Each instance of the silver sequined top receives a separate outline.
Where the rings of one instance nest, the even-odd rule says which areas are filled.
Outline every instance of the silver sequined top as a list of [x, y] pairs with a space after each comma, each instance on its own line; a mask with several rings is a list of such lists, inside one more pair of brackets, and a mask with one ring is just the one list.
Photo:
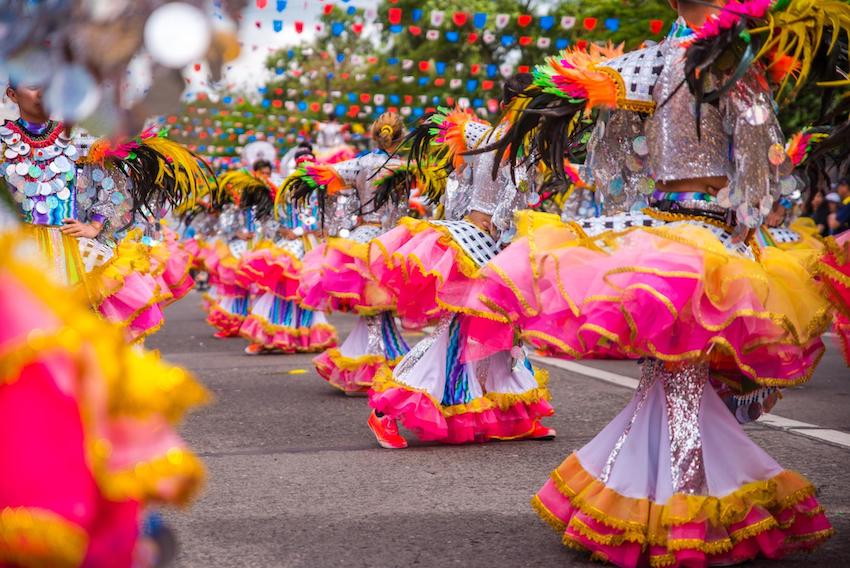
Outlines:
[[595, 184], [603, 200], [605, 215], [644, 208], [657, 183], [708, 177], [726, 177], [729, 185], [718, 193], [718, 203], [736, 212], [738, 221], [752, 227], [757, 226], [780, 194], [780, 180], [791, 173], [790, 163], [784, 152], [784, 139], [776, 117], [770, 91], [760, 70], [754, 68], [721, 97], [717, 105], [704, 104], [701, 113], [701, 137], [697, 136], [693, 97], [684, 81], [684, 38], [670, 38], [661, 44], [643, 50], [663, 63], [663, 69], [656, 68], [656, 84], [647, 89], [656, 105], [651, 116], [631, 110], [615, 110], [602, 113], [588, 145], [588, 182]]
[[393, 206], [391, 202], [375, 211], [372, 202], [377, 190], [376, 183], [382, 174], [387, 174], [401, 166], [403, 162], [398, 158], [388, 158], [386, 153], [377, 150], [363, 156], [331, 165], [350, 189], [339, 193], [336, 199], [335, 216], [338, 218], [348, 216], [355, 216], [359, 211], [363, 223], [379, 224], [385, 231], [394, 226], [402, 214], [402, 208]]

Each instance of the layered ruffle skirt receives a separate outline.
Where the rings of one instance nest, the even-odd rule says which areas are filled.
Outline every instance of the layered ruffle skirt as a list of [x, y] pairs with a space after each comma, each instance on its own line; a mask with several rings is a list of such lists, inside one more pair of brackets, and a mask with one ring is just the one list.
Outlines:
[[138, 533], [140, 508], [152, 502], [186, 503], [203, 479], [203, 468], [172, 427], [186, 410], [206, 400], [206, 392], [184, 372], [161, 363], [156, 355], [128, 347], [121, 330], [95, 318], [86, 304], [45, 279], [42, 272], [15, 257], [9, 237], [0, 235], [0, 312], [5, 322], [0, 331], [0, 414], [0, 460], [15, 466], [5, 468], [0, 491], [0, 564], [20, 565], [113, 567], [131, 565]]
[[554, 413], [548, 402], [547, 371], [533, 368], [522, 350], [519, 358], [515, 361], [510, 352], [497, 353], [483, 360], [465, 363], [461, 361], [464, 345], [463, 316], [447, 315], [427, 338], [423, 339], [399, 362], [394, 371], [387, 368], [379, 370], [369, 395], [370, 407], [399, 421], [422, 440], [456, 444], [518, 438], [530, 434], [539, 420]]
[[561, 465], [532, 501], [538, 512], [561, 533], [564, 543], [620, 566], [703, 566], [741, 561], [761, 555], [774, 559], [799, 548], [812, 548], [832, 533], [809, 481], [783, 469], [752, 442], [708, 383], [709, 373], [742, 388], [795, 385], [807, 381], [824, 350], [820, 337], [831, 321], [831, 308], [815, 275], [818, 257], [812, 248], [784, 251], [776, 247], [762, 249], [734, 241], [726, 231], [707, 222], [675, 217], [660, 225], [648, 214], [610, 223], [621, 228], [590, 236], [576, 223], [563, 224], [549, 216], [534, 214], [519, 221], [522, 236], [484, 268], [481, 279], [466, 297], [472, 312], [486, 315], [470, 319], [470, 359], [477, 360], [511, 346], [513, 333], [504, 332], [508, 322], [525, 340], [575, 359], [602, 354], [644, 357], [643, 376], [632, 402], [595, 438]]
[[313, 360], [318, 373], [331, 385], [346, 393], [367, 392], [376, 377], [391, 370], [410, 349], [399, 328], [391, 312], [384, 312], [379, 315], [359, 317], [353, 329], [343, 343], [337, 348], [329, 348]]
[[337, 339], [336, 332], [322, 312], [317, 312], [303, 308], [297, 303], [297, 289], [302, 266], [299, 253], [304, 248], [271, 245], [249, 253], [243, 258], [239, 271], [238, 278], [243, 287], [257, 289], [257, 296], [240, 330], [240, 335], [255, 344], [263, 346], [266, 350], [278, 350], [286, 353], [303, 352], [319, 352], [336, 345]]

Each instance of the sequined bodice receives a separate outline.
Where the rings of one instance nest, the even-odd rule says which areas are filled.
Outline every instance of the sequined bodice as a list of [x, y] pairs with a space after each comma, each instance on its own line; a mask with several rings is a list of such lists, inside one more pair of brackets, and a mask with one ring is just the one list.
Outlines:
[[2, 148], [2, 163], [0, 173], [5, 179], [14, 200], [18, 205], [21, 216], [25, 222], [42, 225], [60, 225], [65, 218], [77, 218], [76, 204], [77, 176], [76, 161], [80, 155], [71, 140], [62, 136], [63, 126], [55, 122], [42, 136], [33, 136], [16, 122], [6, 122], [0, 129], [0, 144]]
[[[387, 214], [393, 213], [391, 203], [375, 211], [372, 202], [377, 190], [376, 182], [380, 179], [381, 175], [401, 166], [401, 160], [396, 158], [388, 159], [387, 153], [376, 151], [353, 160], [334, 164], [334, 168], [348, 185], [353, 187], [362, 211], [361, 218], [364, 223], [385, 224]], [[389, 227], [395, 222], [391, 220], [386, 223]]]
[[693, 97], [685, 85], [679, 88], [685, 79], [683, 59], [685, 52], [681, 39], [669, 39], [660, 46], [663, 57], [664, 66], [652, 92], [656, 105], [656, 112], [646, 121], [645, 130], [649, 150], [648, 165], [656, 182], [701, 178], [728, 177], [732, 175], [732, 164], [729, 156], [730, 136], [725, 130], [720, 110], [716, 106], [704, 104], [701, 113], [701, 136], [697, 135]]

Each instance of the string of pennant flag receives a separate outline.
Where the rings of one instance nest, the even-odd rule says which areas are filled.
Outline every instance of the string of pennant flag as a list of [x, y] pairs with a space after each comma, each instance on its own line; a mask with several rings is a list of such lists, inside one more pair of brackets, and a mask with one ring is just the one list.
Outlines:
[[[588, 31], [603, 29], [612, 32], [619, 30], [624, 19], [618, 18], [599, 19], [594, 17], [564, 16], [557, 17], [550, 15], [536, 16], [528, 13], [514, 15], [501, 13], [495, 14], [480, 12], [473, 13], [458, 11], [450, 13], [442, 10], [433, 10], [426, 16], [424, 10], [416, 8], [405, 13], [401, 8], [388, 8], [386, 27], [392, 33], [402, 33], [406, 31], [415, 36], [422, 36], [434, 42], [442, 36], [449, 42], [467, 41], [472, 44], [480, 39], [490, 44], [505, 37], [513, 37], [518, 44], [524, 38], [532, 38], [530, 34], [517, 37], [505, 34], [499, 37], [491, 28], [502, 30], [514, 23], [522, 30], [538, 29], [543, 32], [569, 31], [578, 28]], [[350, 24], [352, 33], [359, 34], [364, 31], [364, 23], [381, 25], [385, 22], [377, 22], [378, 12], [375, 8], [365, 8], [363, 12], [363, 21]], [[661, 33], [665, 24], [664, 19], [648, 19], [646, 23], [648, 31], [654, 35]], [[341, 35], [347, 28], [343, 22], [330, 22], [330, 33], [335, 36]], [[297, 19], [292, 22], [296, 33], [304, 33], [306, 25], [303, 20]], [[284, 19], [274, 19], [271, 24], [276, 32], [283, 31]], [[329, 2], [322, 8], [326, 15], [332, 14], [336, 5]], [[287, 1], [277, 1], [277, 11], [284, 13], [288, 5]], [[326, 32], [326, 25], [320, 22], [315, 24], [315, 30], [320, 33]], [[342, 10], [353, 16], [359, 11], [351, 5]], [[258, 7], [266, 8], [270, 3], [258, 0]], [[465, 36], [457, 28], [466, 28]], [[442, 30], [443, 25], [451, 29]]]

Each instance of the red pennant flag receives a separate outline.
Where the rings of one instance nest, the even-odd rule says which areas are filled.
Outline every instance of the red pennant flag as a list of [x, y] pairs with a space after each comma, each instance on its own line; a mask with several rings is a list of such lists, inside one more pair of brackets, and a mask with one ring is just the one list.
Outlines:
[[526, 46], [531, 44], [533, 39], [529, 36], [521, 36], [519, 39], [519, 44], [522, 46]]
[[439, 77], [435, 79], [434, 84], [439, 87], [444, 85], [445, 83], [445, 78], [441, 77]]
[[659, 19], [654, 19], [649, 21], [649, 28], [652, 34], [659, 34], [662, 30], [664, 25], [664, 21]]
[[275, 90], [275, 94], [278, 95], [282, 95], [283, 93], [283, 89], [281, 88], [276, 88]]
[[529, 66], [525, 65], [519, 65], [517, 68], [518, 72], [521, 73], [529, 73], [530, 69]]
[[194, 66], [195, 71], [200, 71], [201, 69], [201, 64], [199, 63], [195, 63]]
[[449, 97], [446, 97], [446, 102], [449, 107], [453, 107], [455, 103], [454, 97]]
[[363, 23], [357, 22], [359, 23], [356, 23], [352, 24], [352, 30], [358, 35], [362, 33], [364, 27]]
[[459, 27], [465, 25], [468, 19], [468, 14], [464, 12], [455, 12], [453, 15], [453, 21], [455, 25]]
[[340, 75], [340, 77], [344, 80], [345, 80], [349, 79], [350, 75], [349, 73], [345, 72]]
[[528, 14], [520, 14], [517, 18], [517, 22], [520, 27], [523, 28], [527, 27], [532, 21], [532, 16]]
[[356, 116], [360, 111], [360, 106], [358, 105], [351, 105], [349, 108], [349, 114], [352, 116]]
[[390, 8], [388, 11], [388, 18], [390, 23], [396, 25], [400, 23], [402, 16], [402, 9], [398, 8]]
[[479, 73], [480, 69], [480, 64], [472, 64], [470, 67], [470, 73], [474, 75]]
[[415, 36], [419, 36], [422, 34], [422, 30], [419, 26], [411, 25], [408, 29], [411, 34]]
[[595, 18], [585, 18], [583, 21], [583, 25], [586, 30], [591, 31], [595, 28], [597, 23], [597, 19]]
[[360, 96], [360, 101], [365, 104], [370, 102], [372, 96], [368, 93], [361, 93]]
[[256, 5], [259, 9], [263, 9], [267, 6], [268, 0], [256, 0]]
[[312, 112], [317, 112], [321, 109], [321, 105], [317, 102], [314, 102], [310, 104], [310, 107], [309, 107]]
[[300, 34], [303, 32], [304, 28], [304, 22], [302, 21], [294, 21], [294, 26], [296, 33]]
[[472, 33], [469, 33], [467, 38], [467, 42], [471, 44], [474, 44], [479, 38], [478, 34], [474, 32], [470, 32]]
[[494, 88], [494, 81], [490, 80], [485, 80], [483, 81], [482, 82], [482, 89], [486, 91], [486, 90], [490, 90]]
[[272, 106], [276, 108], [281, 108], [283, 105], [282, 101], [277, 99], [273, 101], [272, 102]]
[[404, 95], [404, 103], [407, 105], [412, 104], [413, 100], [413, 96], [411, 95]]
[[580, 50], [586, 50], [588, 46], [588, 41], [583, 39], [582, 40], [578, 40], [576, 43], [576, 47]]
[[332, 13], [334, 6], [333, 4], [325, 4], [323, 8], [324, 14], [328, 15]]
[[420, 71], [424, 72], [428, 71], [430, 65], [429, 61], [423, 60], [418, 62], [418, 66]]

